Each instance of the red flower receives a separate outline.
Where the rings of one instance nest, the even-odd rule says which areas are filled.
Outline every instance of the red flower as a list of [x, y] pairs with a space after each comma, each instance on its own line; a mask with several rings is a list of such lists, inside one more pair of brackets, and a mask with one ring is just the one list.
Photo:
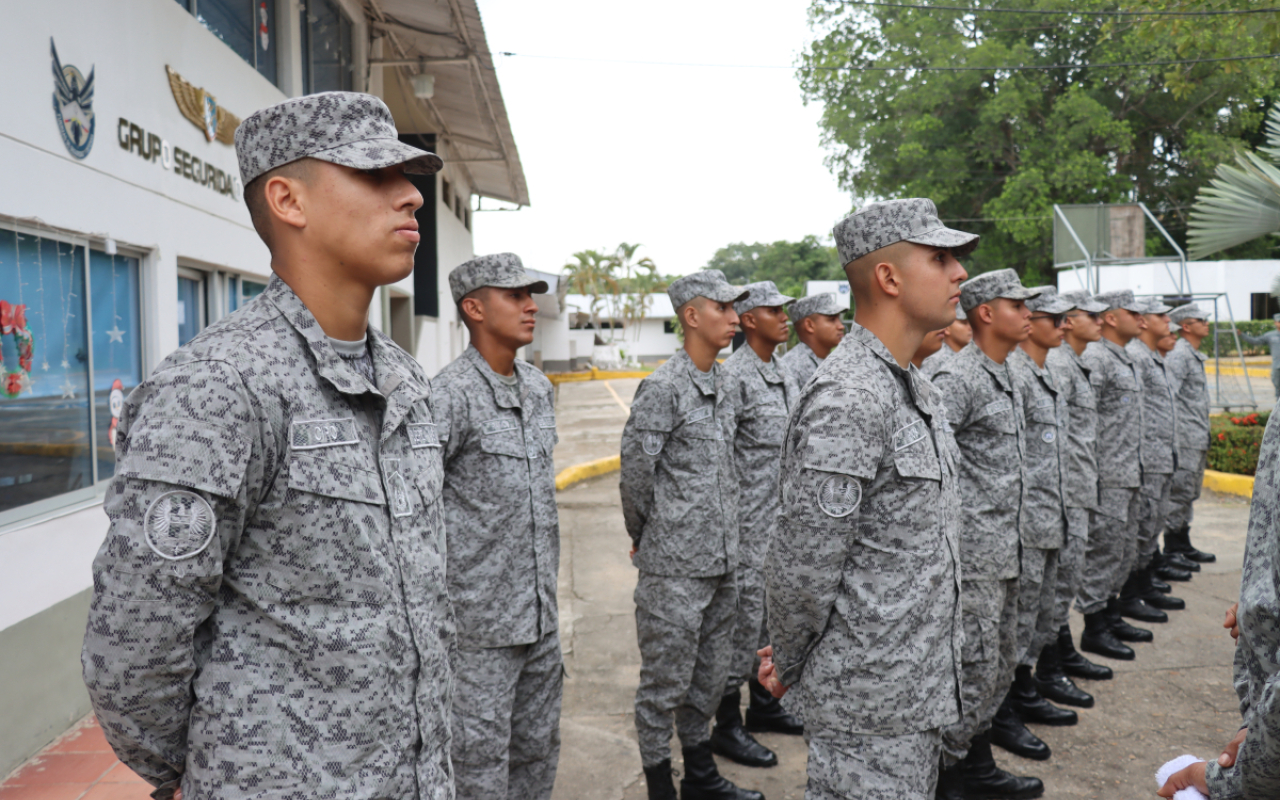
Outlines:
[[6, 376], [5, 387], [5, 392], [11, 396], [15, 396], [19, 394], [22, 388], [21, 373], [10, 373]]
[[1224, 433], [1219, 433], [1217, 438], [1221, 441], [1225, 441], [1226, 439], [1226, 434]]

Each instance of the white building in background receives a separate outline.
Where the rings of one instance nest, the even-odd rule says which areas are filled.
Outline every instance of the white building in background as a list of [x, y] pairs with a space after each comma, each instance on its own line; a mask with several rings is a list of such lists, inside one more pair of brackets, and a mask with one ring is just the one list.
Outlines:
[[852, 297], [848, 281], [828, 280], [814, 280], [806, 282], [805, 296], [826, 293], [834, 293], [846, 309], [852, 307]]
[[0, 37], [5, 69], [0, 74], [0, 318], [0, 717], [0, 775], [37, 750], [89, 710], [80, 675], [79, 652], [90, 589], [90, 563], [107, 530], [100, 500], [114, 469], [113, 434], [120, 400], [167, 354], [262, 291], [269, 276], [269, 254], [253, 230], [243, 200], [231, 135], [239, 118], [291, 96], [327, 90], [368, 91], [385, 99], [405, 140], [441, 154], [447, 164], [439, 175], [414, 180], [426, 202], [418, 214], [422, 236], [413, 276], [380, 292], [371, 311], [372, 321], [418, 358], [430, 375], [461, 353], [466, 341], [447, 288], [448, 269], [472, 256], [473, 198], [483, 196], [525, 206], [529, 195], [475, 0], [46, 0], [8, 5]]
[[[1270, 319], [1274, 313], [1280, 313], [1280, 307], [1270, 295], [1273, 281], [1280, 275], [1280, 260], [1244, 260], [1187, 262], [1187, 275], [1193, 294], [1221, 294], [1226, 296], [1217, 301], [1217, 313], [1220, 320]], [[1178, 261], [1106, 266], [1100, 268], [1100, 291], [1130, 289], [1137, 295], [1163, 295], [1174, 301], [1178, 296], [1177, 283]], [[1058, 284], [1062, 291], [1081, 289], [1084, 274], [1067, 269], [1059, 273]], [[1210, 301], [1198, 300], [1202, 304]]]

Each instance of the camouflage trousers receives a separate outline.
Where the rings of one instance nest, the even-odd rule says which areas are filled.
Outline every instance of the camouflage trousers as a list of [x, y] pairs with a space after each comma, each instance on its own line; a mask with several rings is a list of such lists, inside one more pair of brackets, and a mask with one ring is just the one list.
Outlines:
[[755, 677], [758, 660], [757, 651], [769, 642], [765, 624], [765, 594], [763, 571], [740, 565], [735, 573], [738, 595], [738, 606], [735, 620], [734, 649], [726, 691], [736, 691], [749, 679]]
[[1173, 473], [1144, 473], [1140, 499], [1138, 526], [1138, 553], [1134, 569], [1146, 568], [1159, 546], [1159, 537], [1165, 526], [1165, 515], [1168, 509]]
[[1108, 600], [1117, 595], [1136, 562], [1138, 538], [1136, 525], [1139, 512], [1139, 489], [1135, 488], [1100, 486], [1098, 509], [1090, 512], [1090, 524], [1083, 569], [1076, 597], [1076, 606], [1084, 615], [1103, 611]]
[[637, 635], [641, 659], [641, 674], [635, 700], [635, 720], [643, 766], [654, 766], [669, 758], [673, 716], [682, 747], [691, 747], [709, 739], [709, 723], [724, 692], [732, 660], [737, 604], [737, 590], [734, 574], [708, 578], [688, 578], [657, 575], [641, 571], [635, 592]]
[[839, 740], [808, 738], [807, 784], [803, 800], [933, 800], [937, 781], [941, 736], [938, 729], [896, 736], [850, 735]]
[[1017, 646], [1019, 578], [1003, 580], [963, 580], [961, 594], [964, 641], [962, 652], [961, 717], [960, 722], [942, 729], [942, 749], [949, 762], [953, 763], [965, 757], [972, 738], [988, 729], [1013, 680], [1018, 655]]
[[1054, 616], [1054, 626], [1057, 630], [1069, 623], [1070, 607], [1075, 598], [1082, 575], [1088, 539], [1090, 510], [1081, 508], [1064, 507], [1066, 522], [1066, 534], [1063, 547], [1059, 554]]
[[455, 651], [453, 662], [455, 685], [452, 712], [452, 756], [458, 800], [498, 800], [549, 799], [554, 785], [560, 747], [559, 726], [564, 672], [559, 633], [554, 630], [530, 645]]
[[1179, 450], [1178, 468], [1174, 474], [1170, 489], [1169, 502], [1166, 513], [1165, 524], [1167, 530], [1179, 530], [1189, 527], [1192, 521], [1192, 508], [1194, 501], [1200, 498], [1204, 473], [1207, 466], [1207, 451]]
[[1034, 666], [1043, 647], [1055, 639], [1057, 629], [1054, 624], [1054, 616], [1057, 593], [1060, 550], [1032, 548], [1023, 545], [1021, 555], [1021, 572], [1019, 583], [1017, 647], [1019, 664]]

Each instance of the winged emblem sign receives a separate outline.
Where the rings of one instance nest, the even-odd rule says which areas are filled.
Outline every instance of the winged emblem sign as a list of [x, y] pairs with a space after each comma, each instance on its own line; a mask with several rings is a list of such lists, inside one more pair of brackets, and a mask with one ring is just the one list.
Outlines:
[[166, 69], [172, 93], [182, 115], [189, 121], [203, 131], [208, 141], [216, 141], [229, 145], [234, 144], [234, 132], [241, 122], [240, 118], [232, 114], [218, 104], [216, 99], [203, 88], [195, 87], [166, 65]]
[[53, 108], [65, 146], [71, 155], [78, 159], [86, 158], [92, 147], [96, 122], [92, 106], [95, 86], [93, 68], [87, 78], [74, 66], [61, 64], [52, 36], [50, 42], [54, 81]]

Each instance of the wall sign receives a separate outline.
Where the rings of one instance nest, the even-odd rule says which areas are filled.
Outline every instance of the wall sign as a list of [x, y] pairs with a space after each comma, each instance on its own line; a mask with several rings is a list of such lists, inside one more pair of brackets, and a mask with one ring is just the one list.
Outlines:
[[145, 160], [159, 164], [164, 170], [172, 169], [175, 173], [237, 201], [241, 199], [243, 187], [237, 175], [223, 170], [178, 147], [173, 146], [158, 135], [147, 131], [137, 124], [120, 117], [117, 126], [117, 139], [121, 148], [134, 153]]
[[53, 109], [64, 144], [70, 154], [77, 159], [84, 159], [89, 153], [93, 145], [96, 121], [92, 105], [94, 93], [94, 71], [91, 67], [88, 79], [74, 66], [61, 64], [52, 36], [50, 37], [52, 70], [54, 78]]
[[209, 143], [215, 140], [227, 145], [234, 145], [234, 132], [242, 120], [220, 106], [212, 95], [202, 88], [195, 87], [166, 65], [166, 71], [174, 98], [183, 116], [203, 131]]

